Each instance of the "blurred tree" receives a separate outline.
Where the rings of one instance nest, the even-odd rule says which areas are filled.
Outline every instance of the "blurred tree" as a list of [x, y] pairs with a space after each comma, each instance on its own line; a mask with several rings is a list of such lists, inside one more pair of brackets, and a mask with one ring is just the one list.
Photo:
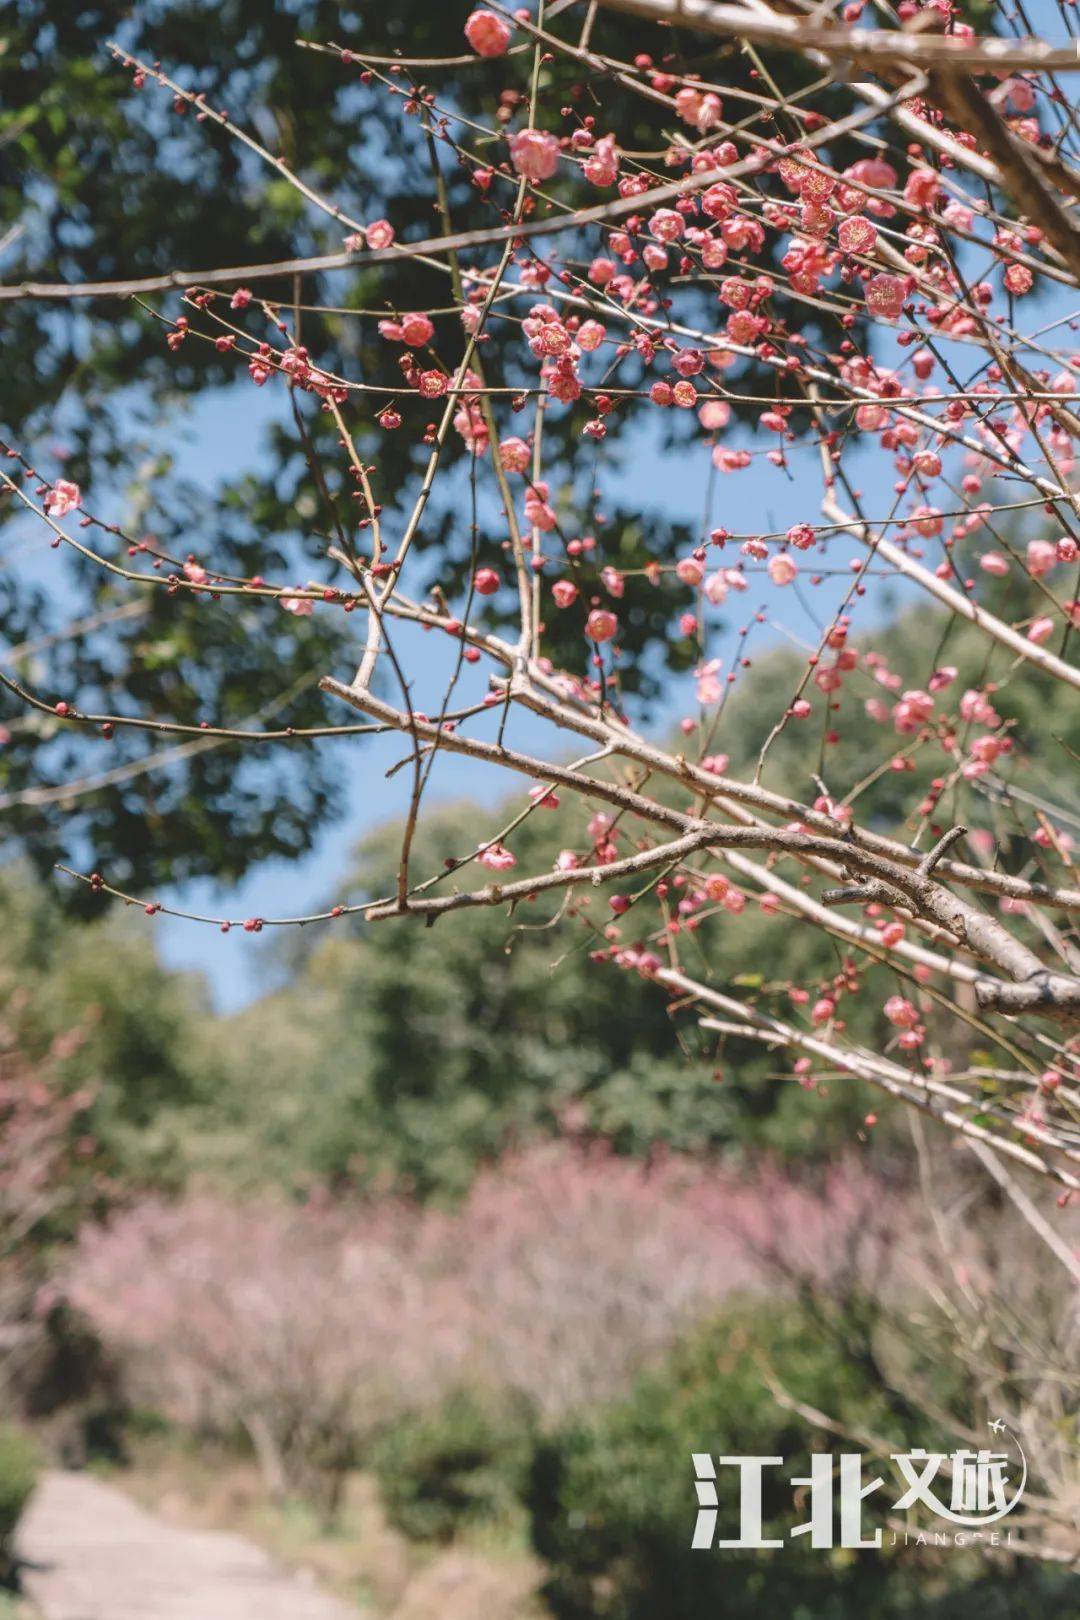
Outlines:
[[[366, 51], [425, 57], [460, 54], [466, 5], [340, 8], [326, 0], [155, 0], [68, 4], [59, 20], [47, 0], [13, 0], [0, 56], [0, 235], [4, 281], [87, 281], [272, 261], [341, 249], [341, 230], [247, 149], [149, 84], [140, 94], [107, 53], [110, 40], [163, 65], [184, 87], [201, 90], [320, 193], [366, 220], [392, 209], [400, 234], [432, 234], [430, 150], [418, 119], [388, 144], [384, 90], [334, 55], [298, 48], [297, 39], [347, 42], [362, 35]], [[176, 293], [147, 300], [21, 301], [2, 305], [7, 352], [34, 359], [0, 375], [0, 432], [29, 453], [41, 473], [76, 480], [89, 504], [183, 558], [192, 550], [224, 571], [319, 577], [334, 520], [312, 493], [307, 454], [332, 447], [337, 429], [299, 394], [291, 403], [307, 419], [301, 435], [283, 409], [257, 470], [236, 468], [214, 510], [174, 449], [179, 406], [202, 390], [237, 382], [237, 360], [203, 343], [169, 353], [153, 309], [177, 313]], [[146, 738], [63, 736], [0, 694], [0, 716], [12, 733], [0, 756], [0, 796], [13, 835], [43, 866], [65, 852], [105, 866], [119, 884], [150, 885], [210, 872], [231, 878], [262, 857], [302, 854], [334, 807], [338, 762], [309, 747], [197, 750], [64, 799], [47, 791], [145, 757]], [[313, 725], [325, 711], [304, 682], [332, 665], [345, 630], [283, 624], [276, 604], [223, 615], [162, 591], [144, 617], [112, 617], [124, 594], [98, 570], [74, 563], [58, 584], [0, 581], [0, 632], [12, 646], [35, 641], [54, 624], [54, 608], [111, 615], [106, 624], [20, 666], [46, 696], [226, 725], [257, 722], [270, 698], [295, 681], [286, 723]], [[374, 274], [362, 270], [268, 284], [319, 363], [353, 377], [370, 376], [388, 355], [376, 326]], [[579, 523], [601, 538], [594, 561], [632, 568], [685, 551], [693, 537], [661, 509], [593, 508], [595, 444], [582, 437], [580, 411], [548, 424]], [[628, 581], [623, 640], [629, 668], [645, 647], [657, 654], [627, 685], [650, 692], [658, 659], [686, 668], [693, 646], [671, 632], [672, 613], [689, 594], [675, 583], [659, 592], [635, 575]], [[418, 546], [430, 547], [433, 573], [452, 592], [468, 574], [474, 539], [459, 518], [470, 456], [454, 434], [445, 459], [458, 464], [427, 513]], [[390, 517], [405, 499], [419, 450], [412, 435], [385, 433], [370, 415], [352, 423], [361, 454], [379, 462], [380, 497]], [[503, 193], [480, 191], [445, 146], [439, 149], [455, 229], [498, 224]], [[468, 115], [488, 108], [500, 69], [478, 58], [453, 80], [453, 108]], [[398, 282], [403, 309], [446, 304], [448, 284], [434, 269], [403, 259]], [[623, 140], [646, 149], [652, 144], [645, 103], [612, 87]], [[741, 53], [724, 45], [686, 66], [719, 68], [735, 91], [753, 72]], [[493, 322], [485, 363], [495, 374], [519, 331], [514, 316]], [[565, 63], [543, 68], [572, 109], [585, 93]], [[572, 668], [587, 651], [574, 624], [554, 654]], [[641, 48], [641, 25], [611, 18], [611, 38]], [[682, 62], [680, 32], [657, 34], [657, 53]], [[499, 525], [481, 513], [481, 548], [498, 555]], [[336, 473], [328, 471], [326, 492], [334, 507], [352, 513]], [[343, 312], [288, 312], [292, 300]], [[14, 500], [0, 490], [0, 515], [18, 516]], [[128, 512], [115, 511], [118, 492], [132, 486]], [[670, 422], [669, 434], [686, 436], [691, 424]], [[522, 85], [533, 53], [520, 57]]]
[[[91, 1208], [100, 1209], [136, 1184], [175, 1185], [183, 1164], [179, 1149], [185, 1115], [214, 1095], [218, 1078], [211, 1028], [195, 978], [163, 970], [139, 927], [120, 917], [72, 930], [55, 898], [24, 871], [0, 872], [0, 903], [6, 923], [0, 945], [0, 1001], [4, 1008], [0, 1069], [20, 1121], [30, 1111], [23, 1139], [32, 1140], [29, 1127], [38, 1116], [55, 1169], [47, 1182], [57, 1195], [48, 1205], [36, 1236], [48, 1241], [68, 1235]], [[43, 1089], [41, 1104], [35, 1108], [35, 1086]]]
[[[558, 903], [519, 904], [512, 918], [491, 907], [463, 911], [427, 930], [409, 921], [329, 926], [294, 940], [293, 983], [221, 1029], [231, 1079], [214, 1102], [241, 1137], [253, 1128], [261, 1146], [252, 1163], [281, 1174], [409, 1183], [423, 1191], [464, 1189], [478, 1160], [493, 1157], [522, 1135], [573, 1126], [609, 1137], [620, 1151], [646, 1155], [662, 1142], [684, 1150], [755, 1146], [795, 1155], [827, 1153], [859, 1131], [870, 1100], [863, 1088], [841, 1078], [823, 1081], [807, 1097], [759, 1046], [730, 1037], [722, 1048], [708, 1044], [694, 1021], [671, 1013], [661, 990], [634, 974], [588, 963], [589, 935], [567, 938], [547, 926]], [[889, 768], [889, 751], [906, 740], [870, 717], [863, 706], [878, 693], [895, 702], [926, 646], [941, 640], [943, 620], [917, 607], [876, 640], [891, 687], [868, 681], [845, 692], [841, 743], [832, 746], [806, 728], [788, 727], [766, 759], [765, 783], [796, 795], [872, 777], [859, 803], [867, 824], [886, 823], [931, 788], [930, 768], [919, 763], [914, 776]], [[843, 967], [849, 952], [811, 925], [778, 931], [752, 901], [734, 928], [721, 910], [686, 940], [686, 961], [708, 960], [716, 984], [736, 982], [784, 1014], [789, 980], [816, 997]], [[755, 661], [753, 696], [734, 693], [711, 745], [730, 752], [733, 774], [752, 766], [764, 741], [767, 715], [783, 712], [801, 672], [799, 657], [778, 648]], [[1016, 756], [1052, 732], [1080, 751], [1080, 720], [1060, 692], [1031, 668], [1010, 672], [1003, 661], [995, 702], [1012, 720]], [[491, 815], [468, 803], [443, 807], [423, 822], [414, 850], [420, 869], [435, 870], [503, 827], [523, 801], [510, 800]], [[1013, 868], [1018, 848], [1029, 854], [1036, 811], [1026, 797], [1012, 798], [1007, 760], [985, 784], [983, 823], [988, 861]], [[522, 870], [544, 870], [565, 845], [581, 844], [573, 805], [534, 812], [513, 835]], [[392, 824], [364, 841], [356, 874], [338, 896], [353, 903], [392, 892], [400, 839]], [[878, 1009], [896, 983], [886, 968], [863, 964], [882, 993], [846, 997], [843, 1010], [853, 1037], [880, 1049], [890, 1038]], [[976, 635], [960, 629], [942, 652], [957, 668], [957, 686], [981, 685], [993, 674]], [[944, 1015], [933, 1024], [934, 1038], [954, 1061], [979, 1058], [969, 1030]], [[1025, 796], [1060, 784], [1061, 759], [1037, 758], [1022, 773]], [[235, 1157], [237, 1137], [219, 1132], [220, 1119], [207, 1134], [206, 1153]], [[889, 1099], [880, 1098], [878, 1132], [888, 1129]]]

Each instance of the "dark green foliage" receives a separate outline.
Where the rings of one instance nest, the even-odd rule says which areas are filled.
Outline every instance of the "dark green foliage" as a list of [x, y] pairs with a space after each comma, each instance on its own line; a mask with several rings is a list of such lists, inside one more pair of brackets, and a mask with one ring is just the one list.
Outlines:
[[53, 896], [22, 871], [0, 872], [0, 909], [5, 923], [0, 943], [0, 999], [4, 1007], [0, 1064], [17, 1060], [31, 1073], [39, 1072], [59, 1095], [81, 1094], [85, 1105], [73, 1116], [64, 1194], [46, 1225], [55, 1236], [96, 1203], [109, 1201], [134, 1184], [175, 1185], [185, 1169], [181, 1145], [195, 1104], [205, 1104], [217, 1089], [220, 1072], [202, 991], [195, 978], [165, 971], [158, 963], [149, 941], [147, 920], [113, 916], [94, 924], [73, 926]]
[[462, 1393], [432, 1412], [395, 1423], [377, 1443], [372, 1462], [379, 1481], [381, 1498], [391, 1523], [412, 1539], [421, 1542], [448, 1542], [463, 1532], [482, 1525], [500, 1525], [519, 1515], [530, 1453], [529, 1433], [521, 1415], [481, 1404], [475, 1397]]
[[[786, 1540], [792, 1526], [806, 1518], [806, 1502], [794, 1503], [789, 1478], [808, 1473], [810, 1452], [843, 1450], [842, 1442], [777, 1404], [766, 1385], [765, 1370], [793, 1396], [847, 1426], [919, 1443], [883, 1402], [880, 1386], [845, 1357], [843, 1345], [823, 1337], [814, 1321], [789, 1308], [757, 1309], [728, 1315], [677, 1351], [660, 1371], [645, 1377], [628, 1400], [552, 1437], [538, 1448], [532, 1470], [529, 1498], [536, 1549], [551, 1567], [545, 1594], [556, 1620], [749, 1620], [782, 1615], [788, 1620], [861, 1620], [865, 1617], [960, 1617], [964, 1620], [1041, 1620], [1052, 1612], [1069, 1613], [1080, 1598], [1080, 1581], [1025, 1564], [987, 1576], [984, 1557], [950, 1549], [938, 1561], [924, 1549], [812, 1550], [804, 1537]], [[691, 1452], [783, 1457], [788, 1466], [764, 1471], [764, 1537], [784, 1538], [783, 1548], [758, 1552], [690, 1549], [696, 1509]], [[721, 1535], [737, 1535], [738, 1497], [721, 1484]], [[866, 1535], [883, 1522], [871, 1496], [863, 1509]]]

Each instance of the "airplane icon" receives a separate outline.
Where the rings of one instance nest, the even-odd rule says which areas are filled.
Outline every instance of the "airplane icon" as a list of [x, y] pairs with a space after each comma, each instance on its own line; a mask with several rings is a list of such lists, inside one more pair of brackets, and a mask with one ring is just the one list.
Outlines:
[[992, 1431], [996, 1433], [999, 1433], [1003, 1431], [1005, 1427], [1005, 1422], [1000, 1418], [989, 1422], [989, 1426]]

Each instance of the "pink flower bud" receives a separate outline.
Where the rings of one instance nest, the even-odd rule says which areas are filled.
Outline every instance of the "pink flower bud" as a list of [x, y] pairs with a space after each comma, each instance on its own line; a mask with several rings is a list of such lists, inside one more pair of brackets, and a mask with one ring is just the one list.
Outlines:
[[434, 325], [430, 318], [424, 313], [413, 312], [403, 316], [400, 323], [401, 339], [410, 347], [423, 347], [429, 343], [434, 335]]
[[898, 995], [893, 995], [885, 1002], [883, 1010], [887, 1019], [898, 1029], [911, 1029], [918, 1021], [918, 1012], [914, 1005], [907, 999]]
[[512, 33], [511, 27], [504, 19], [485, 9], [479, 9], [471, 14], [464, 26], [465, 37], [473, 50], [483, 57], [497, 57], [503, 55], [508, 48]]
[[989, 552], [982, 555], [979, 561], [981, 569], [994, 577], [1003, 577], [1009, 573], [1009, 562], [1006, 556], [999, 552]]
[[609, 610], [599, 608], [591, 610], [586, 622], [586, 633], [589, 638], [598, 643], [606, 642], [614, 637], [618, 630], [618, 621], [615, 614]]

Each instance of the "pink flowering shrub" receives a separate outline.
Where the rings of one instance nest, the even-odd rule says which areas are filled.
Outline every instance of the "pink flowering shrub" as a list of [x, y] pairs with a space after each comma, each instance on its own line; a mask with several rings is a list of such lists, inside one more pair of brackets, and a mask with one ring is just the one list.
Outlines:
[[640, 1367], [666, 1351], [689, 1325], [739, 1291], [762, 1287], [779, 1255], [791, 1274], [824, 1281], [864, 1221], [873, 1186], [865, 1173], [848, 1164], [819, 1194], [767, 1169], [748, 1179], [671, 1154], [647, 1166], [618, 1156], [602, 1145], [582, 1152], [554, 1143], [511, 1158], [479, 1176], [458, 1219], [462, 1254], [460, 1281], [473, 1309], [475, 1370], [524, 1398], [542, 1417], [551, 1419], [610, 1400], [625, 1390]]
[[[343, 1469], [379, 1429], [404, 1413], [430, 1407], [460, 1387], [519, 1396], [543, 1423], [618, 1397], [638, 1371], [735, 1292], [773, 1286], [778, 1255], [791, 1276], [825, 1282], [865, 1226], [874, 1183], [849, 1164], [816, 1193], [766, 1169], [747, 1179], [673, 1155], [646, 1166], [608, 1151], [553, 1144], [529, 1149], [482, 1173], [456, 1213], [384, 1201], [359, 1205], [242, 1205], [204, 1193], [171, 1205], [148, 1199], [104, 1226], [86, 1228], [65, 1277], [68, 1293], [110, 1347], [124, 1356], [133, 1392], [201, 1433], [247, 1433], [271, 1490], [300, 1486]], [[878, 1217], [891, 1218], [894, 1207], [876, 1193]]]
[[105, 1226], [85, 1229], [67, 1276], [68, 1294], [109, 1344], [126, 1356], [133, 1389], [175, 1420], [204, 1432], [247, 1432], [271, 1491], [304, 1484], [314, 1469], [334, 1473], [348, 1464], [353, 1446], [402, 1405], [437, 1395], [464, 1342], [438, 1277], [422, 1289], [424, 1231], [411, 1213], [393, 1203], [360, 1211], [265, 1204], [239, 1205], [206, 1194], [171, 1205], [149, 1199]]

